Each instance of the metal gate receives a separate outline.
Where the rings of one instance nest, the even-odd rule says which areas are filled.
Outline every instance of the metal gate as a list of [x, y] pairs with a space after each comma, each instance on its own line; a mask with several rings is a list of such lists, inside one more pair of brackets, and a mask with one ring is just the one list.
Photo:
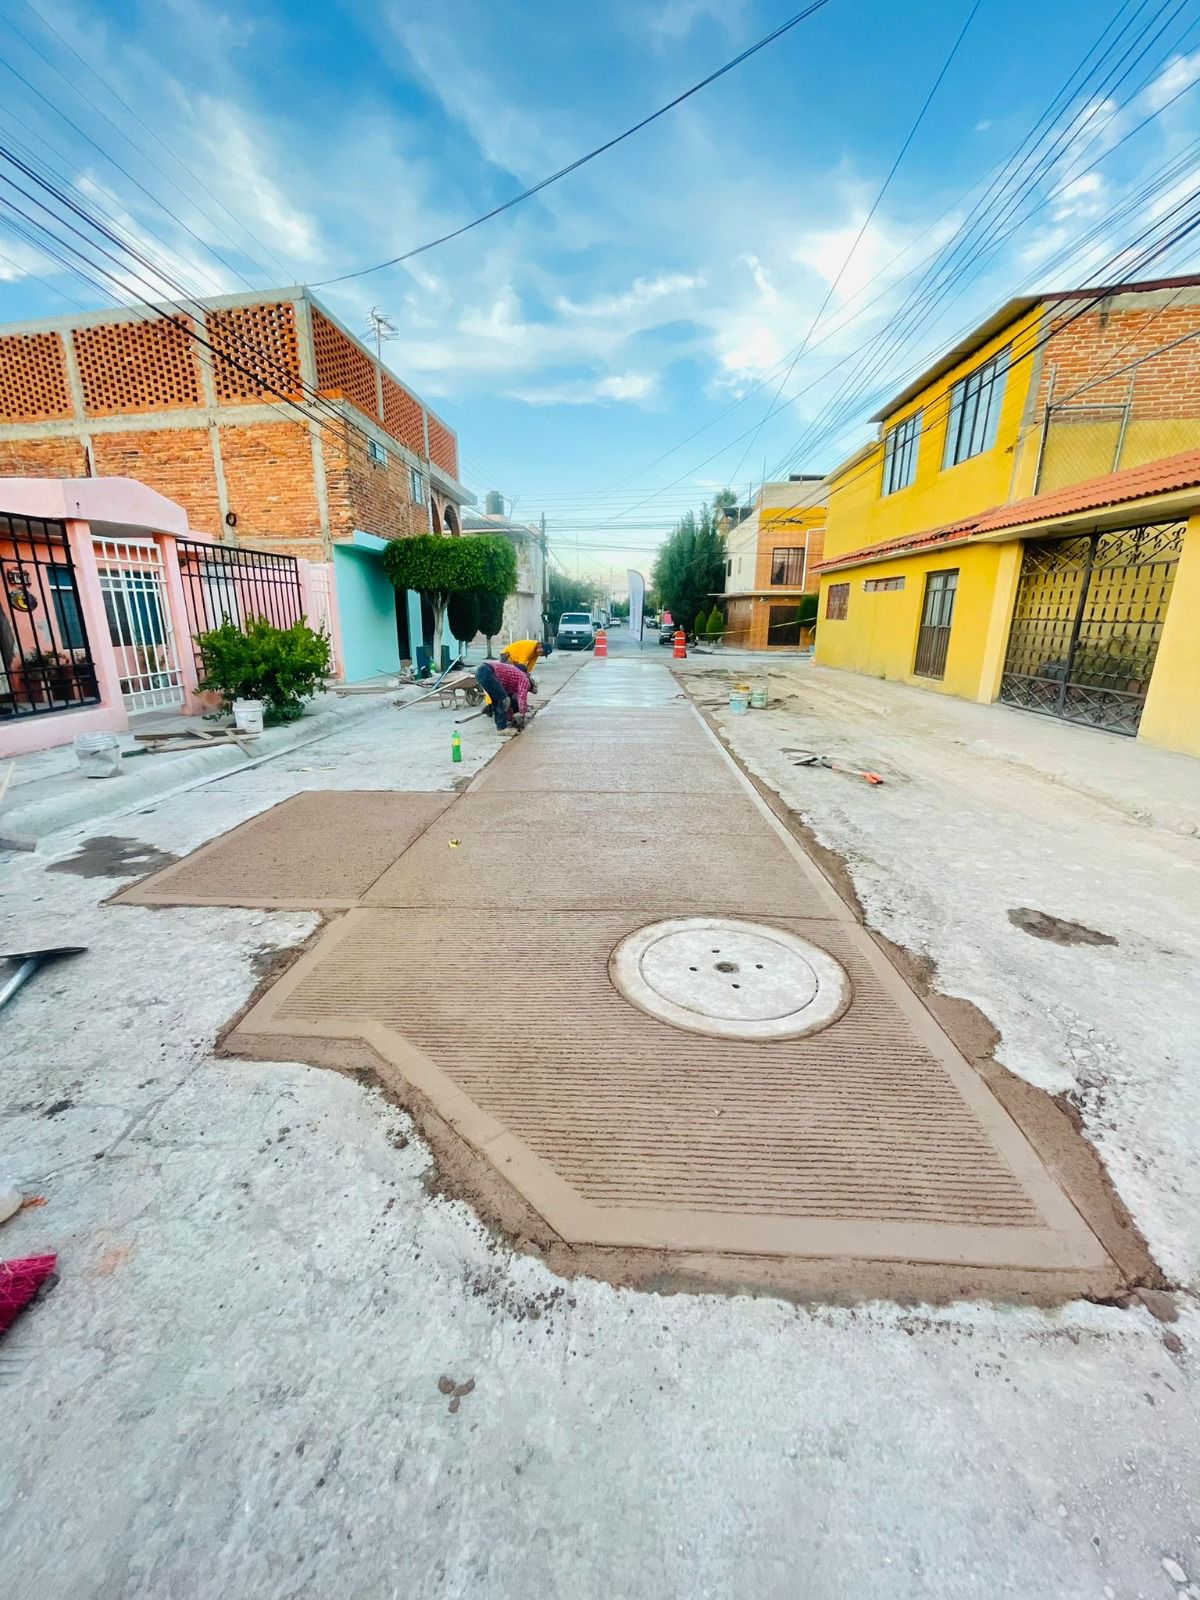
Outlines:
[[95, 544], [99, 581], [116, 659], [124, 704], [131, 714], [183, 706], [184, 696], [159, 548], [153, 540], [117, 540], [97, 538]]
[[1059, 539], [1027, 541], [1000, 690], [1001, 701], [1021, 708], [1126, 735], [1136, 734], [1149, 684], [1186, 525], [1176, 522]]

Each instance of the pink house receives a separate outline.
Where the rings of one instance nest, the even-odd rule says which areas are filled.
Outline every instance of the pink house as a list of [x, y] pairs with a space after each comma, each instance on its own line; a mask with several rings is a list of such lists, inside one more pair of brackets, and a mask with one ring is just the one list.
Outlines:
[[210, 705], [196, 690], [198, 667], [193, 635], [228, 618], [237, 622], [261, 614], [284, 627], [301, 615], [328, 629], [341, 660], [332, 575], [327, 564], [200, 539], [191, 532], [183, 508], [134, 479], [109, 477], [76, 479], [0, 478], [0, 759], [69, 742], [80, 732], [125, 730], [144, 713], [199, 713]]

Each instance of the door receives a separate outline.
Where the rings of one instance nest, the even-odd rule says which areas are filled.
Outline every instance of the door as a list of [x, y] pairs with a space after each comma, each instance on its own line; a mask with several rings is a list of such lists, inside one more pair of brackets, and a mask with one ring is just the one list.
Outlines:
[[928, 573], [913, 671], [915, 675], [940, 680], [944, 678], [959, 572], [955, 569]]
[[1184, 523], [1173, 523], [1026, 543], [1000, 691], [1002, 703], [1129, 736], [1137, 733], [1183, 541]]
[[125, 705], [130, 714], [183, 706], [184, 696], [159, 549], [154, 541], [95, 539], [98, 574]]

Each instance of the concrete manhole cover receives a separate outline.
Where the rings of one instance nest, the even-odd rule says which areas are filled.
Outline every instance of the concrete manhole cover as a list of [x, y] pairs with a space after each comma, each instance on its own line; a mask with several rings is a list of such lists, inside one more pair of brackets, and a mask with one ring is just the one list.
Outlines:
[[625, 938], [613, 951], [609, 971], [618, 990], [642, 1010], [677, 1027], [713, 1036], [752, 1040], [796, 1038], [819, 1031], [841, 1017], [850, 1001], [850, 983], [842, 967], [826, 952], [794, 934], [776, 928], [729, 918], [671, 919], [650, 925]]

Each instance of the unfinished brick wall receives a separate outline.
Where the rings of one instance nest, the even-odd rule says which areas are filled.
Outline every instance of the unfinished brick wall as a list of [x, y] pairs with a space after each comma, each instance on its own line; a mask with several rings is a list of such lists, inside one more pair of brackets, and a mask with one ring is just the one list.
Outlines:
[[210, 311], [206, 315], [208, 338], [213, 350], [214, 387], [218, 403], [223, 405], [273, 399], [283, 394], [294, 399], [301, 394], [301, 378], [294, 306], [288, 302], [268, 302], [255, 305]]
[[184, 327], [162, 317], [151, 320], [76, 328], [72, 334], [83, 391], [85, 412], [90, 416], [147, 411], [182, 406], [196, 406], [202, 404], [202, 390], [193, 337], [187, 330], [194, 325], [187, 319], [181, 318]]
[[186, 508], [191, 527], [209, 537], [220, 539], [223, 529], [218, 497], [216, 472], [208, 430], [200, 426], [94, 434], [92, 443], [96, 475], [132, 477]]
[[52, 333], [7, 336], [0, 338], [0, 420], [10, 422], [60, 419], [70, 417], [73, 411], [69, 388], [64, 347], [60, 335]]
[[269, 541], [274, 549], [286, 543], [290, 553], [302, 553], [313, 559], [325, 559], [310, 436], [307, 425], [299, 419], [274, 423], [218, 427], [229, 509], [238, 516], [237, 537], [249, 543]]
[[377, 463], [368, 456], [363, 440], [352, 432], [343, 438], [329, 428], [322, 441], [332, 538], [349, 538], [356, 529], [384, 538], [395, 538], [428, 531], [426, 507], [412, 502], [408, 467], [396, 451], [389, 451], [386, 464]]
[[86, 476], [88, 471], [84, 444], [81, 438], [33, 438], [0, 440], [0, 476], [66, 478]]

